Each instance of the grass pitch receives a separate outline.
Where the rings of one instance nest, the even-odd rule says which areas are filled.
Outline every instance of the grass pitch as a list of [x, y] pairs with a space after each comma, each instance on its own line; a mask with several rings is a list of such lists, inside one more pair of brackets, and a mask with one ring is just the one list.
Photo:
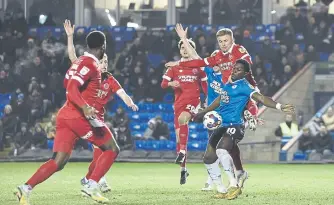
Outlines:
[[[108, 174], [107, 178], [112, 187], [112, 192], [104, 195], [111, 200], [111, 204], [126, 205], [149, 205], [153, 204], [162, 205], [188, 205], [203, 204], [208, 205], [212, 204], [265, 205], [334, 205], [334, 165], [246, 165], [245, 167], [251, 175], [246, 183], [242, 195], [232, 201], [212, 199], [213, 192], [201, 192], [200, 190], [204, 183], [207, 177], [204, 165], [200, 164], [189, 164], [188, 168], [190, 172], [187, 184], [182, 186], [179, 185], [179, 167], [174, 164], [142, 163], [116, 163]], [[69, 163], [64, 170], [54, 175], [44, 183], [36, 187], [32, 193], [31, 200], [31, 205], [78, 205], [95, 204], [92, 200], [81, 197], [80, 190], [80, 179], [86, 172], [89, 163]], [[41, 163], [0, 163], [0, 183], [1, 187], [0, 196], [0, 205], [14, 205], [19, 204], [12, 193], [16, 186], [23, 183], [31, 176]]]

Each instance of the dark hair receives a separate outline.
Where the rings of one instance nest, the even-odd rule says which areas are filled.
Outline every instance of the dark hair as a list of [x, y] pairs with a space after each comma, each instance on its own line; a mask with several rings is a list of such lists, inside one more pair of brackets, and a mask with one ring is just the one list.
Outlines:
[[104, 33], [100, 31], [93, 31], [89, 33], [86, 38], [86, 41], [88, 48], [93, 49], [102, 47], [104, 45], [106, 38]]
[[243, 65], [245, 73], [246, 72], [250, 72], [250, 68], [251, 70], [250, 65], [246, 60], [242, 59], [239, 59], [235, 62], [238, 63], [239, 63]]
[[[195, 49], [196, 49], [196, 45], [194, 41], [191, 40], [193, 39], [187, 39], [187, 40], [191, 46]], [[180, 49], [183, 44], [183, 40], [180, 40], [178, 43], [178, 48]]]

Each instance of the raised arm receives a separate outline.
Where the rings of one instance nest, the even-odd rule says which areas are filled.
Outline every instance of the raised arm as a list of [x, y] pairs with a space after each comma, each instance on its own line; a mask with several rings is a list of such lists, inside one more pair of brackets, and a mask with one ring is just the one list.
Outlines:
[[196, 49], [192, 46], [190, 44], [188, 39], [187, 38], [187, 32], [188, 28], [187, 28], [184, 30], [181, 24], [177, 23], [176, 26], [175, 30], [178, 35], [183, 43], [184, 46], [186, 50], [189, 55], [190, 58], [195, 59], [201, 59], [201, 57], [197, 54]]
[[67, 35], [67, 48], [70, 61], [73, 63], [77, 58], [75, 51], [75, 49], [73, 41], [73, 37], [75, 25], [71, 26], [71, 24], [70, 20], [65, 20], [64, 24], [64, 28]]

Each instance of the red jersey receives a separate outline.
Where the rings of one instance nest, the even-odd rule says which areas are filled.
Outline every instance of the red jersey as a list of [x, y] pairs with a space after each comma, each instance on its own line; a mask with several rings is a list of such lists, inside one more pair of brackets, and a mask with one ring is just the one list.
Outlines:
[[[78, 106], [83, 106], [74, 103], [70, 92], [68, 88], [71, 81], [77, 81], [80, 85], [80, 98], [82, 98], [83, 102], [91, 106], [95, 107], [97, 99], [98, 92], [101, 86], [101, 73], [98, 68], [99, 60], [93, 55], [86, 52], [83, 56], [81, 56], [76, 60], [74, 62], [67, 72], [65, 76], [64, 83], [66, 90], [66, 95], [67, 99], [65, 103], [61, 109], [58, 113], [58, 117], [66, 119], [73, 119], [81, 117], [84, 117], [83, 113]], [[78, 97], [77, 95], [72, 97]]]
[[[239, 59], [243, 59], [247, 61], [248, 63], [252, 64], [251, 57], [247, 51], [243, 46], [237, 44], [233, 44], [231, 48], [226, 52], [222, 52], [221, 50], [214, 56], [205, 58], [201, 60], [195, 60], [183, 62], [180, 62], [180, 66], [189, 67], [208, 66], [212, 67], [215, 66], [219, 66], [221, 69], [222, 77], [222, 81], [223, 83], [227, 83], [230, 76], [231, 76], [234, 64]], [[250, 84], [256, 87], [257, 85], [252, 74], [251, 69], [249, 73], [246, 77]]]
[[206, 84], [207, 77], [204, 71], [199, 67], [191, 69], [185, 69], [180, 66], [175, 66], [170, 68], [169, 68], [163, 76], [162, 88], [166, 88], [168, 86], [168, 82], [173, 81], [178, 81], [181, 87], [176, 88], [174, 92], [175, 94], [175, 100], [174, 105], [183, 105], [191, 103], [195, 100], [200, 100], [200, 84], [202, 87], [206, 95], [207, 89], [207, 82]]
[[97, 93], [98, 99], [94, 107], [99, 113], [98, 114], [98, 118], [103, 121], [104, 121], [105, 108], [104, 110], [104, 108], [113, 94], [117, 93], [117, 94], [123, 90], [121, 85], [119, 83], [114, 77], [110, 75], [108, 78], [103, 81], [102, 82], [101, 87], [98, 91], [98, 95]]

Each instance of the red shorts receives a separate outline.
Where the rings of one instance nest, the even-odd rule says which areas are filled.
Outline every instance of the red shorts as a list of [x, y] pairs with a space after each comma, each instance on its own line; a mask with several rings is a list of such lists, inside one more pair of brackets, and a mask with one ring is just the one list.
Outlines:
[[191, 114], [193, 117], [196, 113], [197, 115], [198, 110], [200, 107], [200, 102], [201, 101], [197, 100], [190, 103], [181, 105], [174, 105], [174, 125], [175, 129], [178, 129], [179, 127], [178, 119], [181, 113], [183, 112], [187, 112]]
[[101, 146], [111, 139], [113, 136], [110, 130], [107, 126], [99, 127], [92, 127], [89, 122], [84, 118], [70, 119], [56, 118], [56, 133], [53, 150], [55, 152], [64, 152], [71, 153], [76, 141], [80, 138], [84, 139], [88, 141], [97, 146]]

